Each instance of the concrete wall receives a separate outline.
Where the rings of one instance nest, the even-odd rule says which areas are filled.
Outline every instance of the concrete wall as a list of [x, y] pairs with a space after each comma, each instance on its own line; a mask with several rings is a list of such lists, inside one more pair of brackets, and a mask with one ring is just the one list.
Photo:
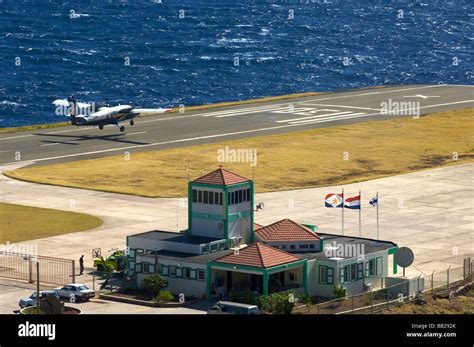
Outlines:
[[[224, 224], [223, 220], [219, 221], [209, 219], [193, 218], [192, 223], [192, 235], [197, 236], [202, 236], [215, 238], [222, 239], [224, 238]], [[221, 228], [219, 228], [219, 224], [221, 224]]]

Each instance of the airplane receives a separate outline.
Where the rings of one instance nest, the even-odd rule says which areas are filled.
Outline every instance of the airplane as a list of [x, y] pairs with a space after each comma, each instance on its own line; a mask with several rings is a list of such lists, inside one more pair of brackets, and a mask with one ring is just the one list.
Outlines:
[[160, 114], [172, 111], [172, 109], [160, 108], [156, 109], [134, 108], [129, 105], [120, 105], [111, 107], [108, 103], [98, 104], [77, 102], [74, 96], [71, 96], [66, 99], [60, 99], [54, 100], [52, 104], [56, 105], [56, 114], [70, 117], [72, 125], [81, 126], [98, 126], [101, 131], [105, 125], [114, 125], [118, 127], [121, 132], [125, 132], [125, 127], [119, 123], [127, 120], [132, 127], [135, 123], [134, 118], [140, 115]]

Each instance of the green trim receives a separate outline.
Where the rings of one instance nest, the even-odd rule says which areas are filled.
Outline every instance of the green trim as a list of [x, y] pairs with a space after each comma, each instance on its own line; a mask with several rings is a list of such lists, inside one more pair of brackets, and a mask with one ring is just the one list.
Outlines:
[[307, 268], [308, 270], [307, 261], [304, 262], [303, 273], [303, 281], [304, 291], [307, 296], [309, 294], [308, 283], [308, 273]]
[[314, 232], [316, 229], [315, 225], [309, 224], [301, 224], [301, 225], [306, 227], [312, 231]]
[[269, 277], [268, 272], [265, 271], [263, 275], [263, 295], [268, 296], [269, 292], [268, 287]]
[[239, 265], [235, 264], [223, 263], [213, 262], [209, 262], [210, 265], [211, 263], [211, 267], [213, 266], [226, 269], [239, 270], [249, 271], [256, 272], [263, 274], [266, 270], [263, 268]]
[[229, 185], [225, 186], [228, 190], [235, 189], [245, 186], [251, 186], [252, 182], [250, 179], [249, 181], [240, 183], [232, 184], [234, 185]]
[[307, 260], [305, 259], [304, 259], [290, 263], [272, 267], [265, 270], [270, 273], [278, 272], [281, 270], [285, 270], [294, 268], [298, 267], [302, 265], [306, 265], [307, 264]]
[[392, 255], [393, 253], [393, 274], [397, 274], [398, 270], [398, 268], [397, 264], [395, 260], [395, 254], [399, 247], [397, 247], [399, 246], [388, 249], [388, 255]]
[[223, 197], [224, 201], [224, 207], [225, 211], [224, 220], [224, 238], [228, 243], [229, 245], [229, 217], [228, 219], [229, 213], [229, 206], [228, 195], [228, 191], [227, 187], [224, 187]]
[[187, 233], [188, 235], [192, 235], [192, 217], [191, 219], [192, 213], [192, 183], [190, 182], [188, 182], [188, 231]]
[[[250, 217], [251, 212], [249, 211], [242, 211], [228, 215], [229, 222], [232, 222], [241, 219], [246, 219]], [[221, 219], [222, 221], [222, 216]]]

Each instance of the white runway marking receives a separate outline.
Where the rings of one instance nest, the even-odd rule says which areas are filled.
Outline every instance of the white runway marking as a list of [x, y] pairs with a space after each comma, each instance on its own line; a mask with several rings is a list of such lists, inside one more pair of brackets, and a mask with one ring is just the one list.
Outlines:
[[317, 118], [322, 118], [322, 117], [339, 115], [346, 114], [351, 114], [353, 113], [348, 111], [344, 111], [342, 112], [336, 112], [319, 115], [315, 115], [306, 117], [296, 118], [284, 119], [286, 120], [281, 120], [275, 121], [278, 123], [292, 122], [302, 120]]
[[354, 109], [369, 110], [374, 111], [378, 111], [381, 109], [363, 107], [355, 106], [336, 105], [321, 104], [308, 102], [304, 102], [305, 105], [319, 106], [319, 107], [323, 106], [324, 107], [334, 107], [345, 108]]

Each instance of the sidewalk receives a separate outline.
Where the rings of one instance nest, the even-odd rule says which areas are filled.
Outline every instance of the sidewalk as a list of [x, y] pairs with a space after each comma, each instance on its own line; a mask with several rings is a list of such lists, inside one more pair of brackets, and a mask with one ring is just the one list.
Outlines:
[[[407, 246], [413, 249], [415, 256], [414, 265], [407, 270], [407, 275], [430, 274], [435, 270], [444, 270], [451, 266], [460, 266], [464, 257], [473, 256], [474, 247], [473, 221], [474, 217], [473, 193], [474, 189], [474, 163], [469, 163], [369, 181], [344, 186], [346, 197], [355, 196], [362, 189], [362, 237], [376, 238], [376, 209], [367, 203], [379, 191], [380, 238], [396, 242], [400, 246]], [[156, 199], [21, 182], [0, 175], [0, 201], [4, 202], [87, 213], [104, 218], [104, 223], [99, 229], [34, 240], [38, 245], [40, 254], [79, 260], [81, 254], [85, 255], [86, 270], [92, 267], [91, 249], [101, 247], [104, 255], [111, 247], [125, 248], [125, 236], [156, 229], [173, 231], [187, 228], [187, 206], [186, 199], [179, 204], [179, 199]], [[327, 233], [341, 233], [341, 209], [324, 208], [324, 197], [329, 193], [340, 193], [342, 186], [256, 194], [254, 203], [265, 202], [265, 209], [255, 213], [255, 222], [266, 225], [284, 218], [290, 218], [302, 223], [316, 224], [320, 231]], [[358, 211], [345, 209], [345, 235], [358, 236]], [[14, 166], [2, 166], [0, 171], [13, 170]]]

